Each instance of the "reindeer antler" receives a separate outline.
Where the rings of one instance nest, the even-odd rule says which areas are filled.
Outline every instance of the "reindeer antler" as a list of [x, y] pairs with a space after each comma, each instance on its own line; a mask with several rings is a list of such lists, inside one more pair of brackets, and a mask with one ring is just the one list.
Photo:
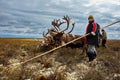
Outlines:
[[49, 32], [48, 31], [45, 35], [45, 31], [43, 31], [43, 37], [46, 37]]
[[[63, 20], [67, 21], [66, 22], [59, 20], [61, 19], [56, 19], [55, 21], [55, 18], [53, 22], [52, 20], [52, 24], [53, 26], [56, 30], [56, 31], [60, 32], [64, 32], [64, 31], [68, 30], [70, 22], [70, 20], [69, 16], [65, 16], [64, 15]], [[63, 23], [67, 23], [67, 27], [63, 30], [61, 31], [60, 27]]]
[[54, 19], [55, 20], [51, 22], [53, 23], [51, 23], [56, 30], [58, 31], [58, 28], [54, 26], [56, 26], [56, 20]]
[[72, 23], [72, 28], [68, 33], [68, 34], [72, 32], [75, 26], [75, 23]]
[[66, 31], [69, 27], [70, 22], [70, 18], [68, 16], [64, 16], [63, 19], [64, 20], [67, 22], [67, 26], [64, 30], [60, 31], [62, 32]]
[[58, 20], [56, 20], [52, 21], [52, 24], [57, 31], [60, 32], [60, 25], [61, 25], [66, 22], [62, 21], [62, 23], [59, 18]]

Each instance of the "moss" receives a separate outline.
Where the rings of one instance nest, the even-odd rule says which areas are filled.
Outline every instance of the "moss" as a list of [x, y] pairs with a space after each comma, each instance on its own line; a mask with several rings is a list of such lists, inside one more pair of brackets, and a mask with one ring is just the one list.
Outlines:
[[107, 80], [105, 78], [107, 77], [105, 76], [104, 75], [102, 72], [94, 70], [90, 70], [86, 75], [84, 79], [81, 80]]

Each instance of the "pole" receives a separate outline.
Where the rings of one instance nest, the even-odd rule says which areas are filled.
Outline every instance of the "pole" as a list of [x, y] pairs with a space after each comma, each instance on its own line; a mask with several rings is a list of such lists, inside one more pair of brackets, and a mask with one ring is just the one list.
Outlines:
[[45, 55], [56, 50], [61, 48], [67, 45], [80, 39], [89, 35], [91, 34], [89, 33], [87, 34], [86, 34], [71, 41], [65, 44], [59, 46], [50, 50], [39, 55], [27, 60], [23, 62], [20, 63], [23, 64], [24, 64], [37, 58]]
[[114, 22], [103, 27], [100, 29], [103, 29], [115, 24], [120, 22], [120, 20], [115, 22]]

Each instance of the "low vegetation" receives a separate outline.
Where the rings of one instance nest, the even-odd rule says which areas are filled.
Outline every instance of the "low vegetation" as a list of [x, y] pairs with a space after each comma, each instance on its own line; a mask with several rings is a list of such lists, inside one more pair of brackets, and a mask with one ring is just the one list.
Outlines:
[[29, 59], [42, 53], [43, 52], [40, 46], [41, 44], [41, 40], [35, 39], [9, 39], [1, 38], [0, 41], [0, 80], [119, 80], [120, 78], [120, 40], [108, 40], [107, 45], [108, 43], [108, 48], [104, 48], [104, 47], [97, 48], [98, 53], [97, 54], [97, 59], [91, 62], [88, 62], [88, 60], [87, 55], [82, 53], [82, 49], [78, 48], [73, 49], [69, 48], [62, 48], [51, 53], [34, 60], [27, 63], [23, 65], [20, 65], [19, 63]]

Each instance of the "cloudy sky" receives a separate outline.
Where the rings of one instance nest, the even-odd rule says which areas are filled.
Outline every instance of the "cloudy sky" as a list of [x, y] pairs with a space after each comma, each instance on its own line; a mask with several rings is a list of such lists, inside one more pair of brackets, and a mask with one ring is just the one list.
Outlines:
[[[100, 27], [105, 26], [105, 25], [115, 21], [120, 20], [120, 0], [0, 0], [0, 37], [14, 37], [33, 38], [37, 38], [42, 37], [41, 33], [49, 28], [52, 28], [51, 23], [52, 20], [55, 19], [61, 18], [65, 15], [67, 15], [72, 19], [71, 21], [76, 23], [76, 26], [73, 32], [73, 34], [84, 34], [85, 32], [85, 28], [87, 24], [88, 21], [87, 20], [88, 15], [94, 15], [96, 22], [100, 24], [102, 26]], [[118, 23], [106, 29], [108, 36], [109, 39], [120, 39], [120, 23]]]

